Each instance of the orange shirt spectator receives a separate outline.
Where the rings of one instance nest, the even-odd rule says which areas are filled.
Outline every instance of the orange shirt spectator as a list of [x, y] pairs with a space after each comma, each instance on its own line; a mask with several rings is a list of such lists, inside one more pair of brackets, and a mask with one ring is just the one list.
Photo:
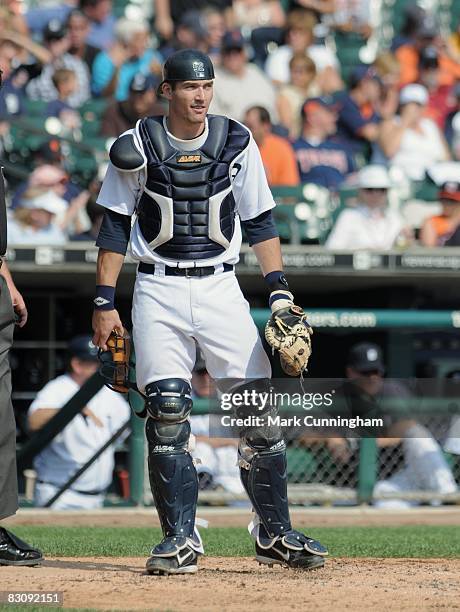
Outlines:
[[[395, 55], [400, 64], [401, 68], [400, 85], [403, 86], [418, 81], [419, 77], [419, 53], [417, 49], [411, 45], [403, 45], [396, 50]], [[439, 84], [450, 86], [454, 84], [456, 80], [460, 79], [460, 64], [441, 52], [439, 59], [439, 67], [440, 69]]]
[[296, 159], [291, 145], [287, 140], [271, 132], [271, 123], [268, 111], [264, 107], [254, 106], [249, 109], [246, 113], [244, 123], [251, 131], [260, 151], [269, 186], [297, 186], [300, 182]]

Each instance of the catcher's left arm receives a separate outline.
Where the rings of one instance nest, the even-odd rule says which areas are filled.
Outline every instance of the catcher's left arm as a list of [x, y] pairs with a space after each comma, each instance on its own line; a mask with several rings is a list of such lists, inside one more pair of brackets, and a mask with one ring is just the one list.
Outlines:
[[293, 295], [289, 290], [287, 280], [282, 270], [283, 266], [280, 242], [276, 235], [271, 238], [252, 245], [264, 275], [264, 279], [271, 291], [269, 301], [272, 314], [265, 328], [265, 336], [269, 345], [280, 353], [280, 361], [284, 372], [290, 376], [300, 376], [306, 371], [311, 351], [311, 340], [312, 330], [301, 307], [295, 305]]
[[290, 291], [283, 271], [276, 271], [268, 274], [265, 278], [272, 290], [270, 294], [269, 303], [272, 314], [265, 327], [265, 337], [268, 344], [279, 352], [281, 366], [284, 372], [290, 376], [300, 376], [307, 370], [308, 362], [312, 351], [311, 344], [311, 338], [313, 331], [307, 321], [306, 316], [302, 308], [294, 304], [294, 297]]

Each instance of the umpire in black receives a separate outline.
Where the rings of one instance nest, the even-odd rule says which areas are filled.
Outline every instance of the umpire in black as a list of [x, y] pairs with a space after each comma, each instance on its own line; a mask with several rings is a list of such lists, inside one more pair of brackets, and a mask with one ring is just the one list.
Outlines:
[[[6, 264], [3, 260], [6, 250], [7, 242], [6, 211], [3, 175], [0, 166], [0, 520], [15, 514], [18, 507], [17, 473], [16, 462], [16, 427], [11, 398], [11, 374], [8, 355], [13, 339], [13, 334], [15, 323], [20, 327], [24, 326], [27, 320], [27, 311], [23, 298], [15, 286]], [[42, 554], [39, 550], [35, 549], [10, 532], [0, 526], [0, 565], [36, 565], [43, 559]], [[1, 85], [1, 70], [0, 72], [0, 87]]]

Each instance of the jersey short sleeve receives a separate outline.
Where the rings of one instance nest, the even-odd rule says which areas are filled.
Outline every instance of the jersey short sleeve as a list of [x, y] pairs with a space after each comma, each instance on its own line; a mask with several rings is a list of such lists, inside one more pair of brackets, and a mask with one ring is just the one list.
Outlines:
[[262, 213], [275, 207], [275, 203], [268, 184], [260, 153], [257, 145], [251, 135], [248, 147], [237, 161], [241, 166], [233, 182], [233, 191], [235, 199], [237, 211], [241, 220], [244, 221], [252, 219], [258, 216]]
[[44, 408], [60, 409], [66, 402], [78, 389], [78, 385], [65, 375], [63, 375], [49, 382], [37, 393], [36, 397], [29, 407], [29, 414]]
[[[118, 170], [110, 161], [97, 199], [97, 203], [113, 211], [123, 215], [133, 215], [140, 197], [142, 193], [145, 182], [145, 174], [144, 170], [128, 172]], [[132, 134], [136, 137], [134, 130], [128, 130], [121, 135]]]

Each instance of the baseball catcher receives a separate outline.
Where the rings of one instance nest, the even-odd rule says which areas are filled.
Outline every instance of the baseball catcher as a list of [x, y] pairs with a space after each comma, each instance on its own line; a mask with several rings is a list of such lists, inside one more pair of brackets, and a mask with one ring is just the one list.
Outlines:
[[[257, 145], [247, 127], [232, 118], [207, 113], [213, 96], [214, 68], [209, 57], [197, 49], [181, 49], [167, 58], [159, 90], [168, 102], [168, 116], [147, 116], [118, 138], [111, 147], [109, 166], [97, 202], [106, 208], [97, 243], [99, 249], [93, 319], [94, 343], [105, 350], [112, 329], [123, 327], [115, 304], [115, 288], [128, 246], [133, 259], [138, 262], [132, 309], [133, 336], [136, 352], [136, 377], [139, 390], [145, 395], [146, 429], [150, 483], [164, 537], [152, 550], [145, 567], [150, 574], [194, 574], [198, 569], [198, 558], [205, 551], [196, 525], [198, 477], [189, 449], [190, 418], [193, 402], [191, 382], [197, 343], [204, 354], [209, 375], [216, 381], [232, 380], [232, 389], [250, 386], [264, 392], [270, 389], [271, 366], [235, 274], [244, 229], [271, 292], [271, 344], [279, 350], [286, 372], [300, 374], [305, 370], [310, 352], [310, 329], [301, 310], [295, 305], [284, 278], [279, 235], [271, 212], [275, 205]], [[290, 521], [287, 488], [286, 449], [280, 428], [270, 423], [277, 406], [266, 406], [261, 413], [255, 405], [261, 423], [240, 431], [239, 458], [240, 477], [257, 516], [250, 530], [255, 540], [256, 560], [269, 565], [276, 563], [307, 570], [324, 566], [325, 546], [294, 529]]]

